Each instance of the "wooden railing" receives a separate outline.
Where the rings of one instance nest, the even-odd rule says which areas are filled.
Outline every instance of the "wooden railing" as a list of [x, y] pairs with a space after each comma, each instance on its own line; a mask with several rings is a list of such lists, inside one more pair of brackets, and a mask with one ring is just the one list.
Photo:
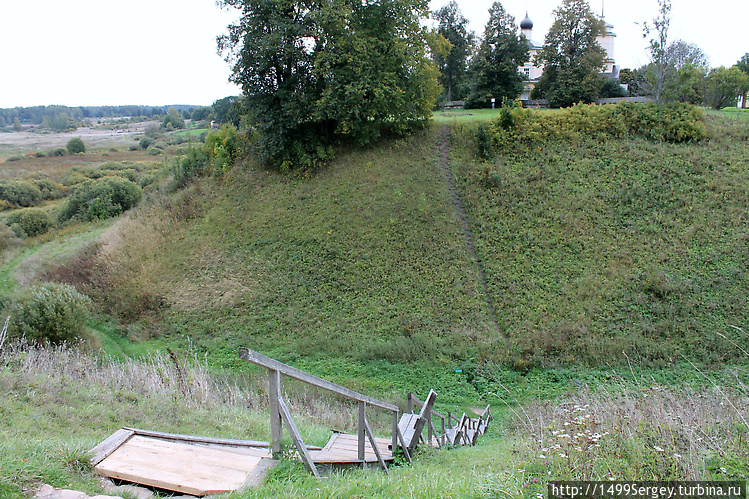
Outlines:
[[[444, 438], [446, 431], [445, 425], [446, 423], [446, 417], [440, 413], [432, 409], [431, 409], [426, 412], [425, 417], [427, 421], [427, 425], [428, 441], [431, 442], [433, 437], [436, 437], [437, 444], [441, 447], [446, 443]], [[414, 413], [414, 405], [423, 406], [425, 403], [410, 392], [407, 397], [407, 408], [406, 412], [410, 413]], [[441, 432], [437, 433], [433, 424], [433, 417], [438, 417], [441, 421]]]
[[282, 363], [259, 353], [243, 347], [239, 352], [240, 359], [247, 361], [267, 369], [269, 378], [269, 393], [271, 420], [271, 438], [270, 447], [273, 457], [280, 455], [283, 432], [282, 423], [286, 425], [296, 449], [305, 465], [315, 476], [319, 476], [317, 469], [292, 417], [281, 390], [281, 374], [331, 392], [350, 400], [358, 402], [358, 458], [363, 464], [365, 460], [365, 438], [369, 440], [381, 467], [387, 472], [388, 468], [377, 445], [366, 417], [366, 406], [371, 406], [392, 412], [392, 450], [396, 449], [399, 441], [404, 449], [406, 444], [398, 426], [399, 407], [356, 392]]

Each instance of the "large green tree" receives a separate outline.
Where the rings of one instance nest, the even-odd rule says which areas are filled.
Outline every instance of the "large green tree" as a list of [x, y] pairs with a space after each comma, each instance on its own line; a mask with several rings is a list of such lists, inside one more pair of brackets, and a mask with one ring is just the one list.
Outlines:
[[227, 34], [219, 38], [219, 47], [232, 65], [232, 80], [241, 86], [246, 97], [245, 108], [251, 111], [258, 138], [256, 150], [262, 160], [283, 168], [310, 168], [329, 158], [335, 145], [345, 140], [364, 145], [372, 143], [385, 133], [401, 134], [426, 123], [438, 94], [437, 72], [427, 55], [426, 30], [420, 22], [428, 13], [426, 0], [376, 0], [365, 2], [354, 0], [222, 0], [221, 5], [242, 10], [238, 23], [229, 26]]
[[592, 11], [586, 0], [564, 0], [561, 6], [554, 11], [555, 20], [545, 39], [544, 47], [537, 56], [537, 62], [544, 64], [544, 73], [534, 91], [534, 97], [548, 98], [552, 107], [567, 107], [579, 102], [589, 103], [597, 98], [605, 81], [600, 76], [606, 55], [605, 51], [597, 41], [597, 37], [604, 28], [604, 23]]
[[434, 59], [441, 73], [440, 82], [444, 89], [444, 94], [447, 101], [463, 99], [467, 95], [468, 83], [468, 63], [474, 44], [474, 33], [468, 30], [468, 21], [461, 13], [456, 0], [451, 0], [448, 4], [435, 12], [434, 17], [439, 22], [437, 30], [452, 46], [446, 54], [435, 54]]
[[524, 76], [518, 72], [518, 68], [526, 63], [529, 57], [529, 49], [527, 40], [523, 37], [518, 35], [514, 17], [506, 13], [500, 2], [494, 2], [489, 11], [490, 18], [485, 28], [484, 35], [478, 52], [471, 64], [471, 71], [472, 77], [471, 90], [465, 106], [471, 108], [484, 107], [494, 98], [499, 102], [505, 99], [512, 100], [519, 96], [523, 88]]
[[739, 96], [745, 94], [749, 89], [749, 76], [737, 67], [726, 68], [722, 66], [711, 70], [707, 77], [707, 83], [705, 93], [705, 103], [709, 106], [715, 109], [720, 109], [726, 107], [736, 106]]

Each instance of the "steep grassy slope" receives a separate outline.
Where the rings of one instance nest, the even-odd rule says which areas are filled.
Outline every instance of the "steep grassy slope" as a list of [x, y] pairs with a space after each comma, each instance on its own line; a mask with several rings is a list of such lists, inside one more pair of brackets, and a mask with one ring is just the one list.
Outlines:
[[[288, 360], [299, 356], [340, 357], [365, 361], [375, 359], [405, 363], [418, 359], [446, 360], [479, 357], [494, 350], [500, 340], [487, 316], [485, 296], [450, 197], [433, 132], [426, 132], [406, 140], [388, 143], [376, 151], [350, 152], [311, 178], [292, 178], [251, 166], [235, 170], [221, 180], [205, 179], [177, 195], [162, 198], [122, 220], [103, 236], [100, 248], [49, 273], [48, 278], [69, 280], [106, 304], [107, 310], [129, 322], [155, 313], [166, 322], [171, 341], [189, 337], [195, 346], [223, 356], [223, 363], [234, 362], [238, 345], [250, 346]], [[145, 338], [160, 325], [154, 323], [137, 334]]]
[[[236, 347], [249, 346], [288, 361], [317, 363], [324, 370], [339, 370], [334, 359], [404, 363], [420, 360], [440, 363], [491, 360], [508, 363], [521, 370], [537, 365], [622, 363], [630, 360], [660, 366], [689, 359], [710, 363], [743, 359], [735, 345], [746, 340], [732, 326], [745, 327], [749, 262], [749, 150], [747, 121], [720, 114], [708, 118], [711, 140], [676, 145], [635, 138], [595, 140], [581, 136], [571, 140], [519, 146], [484, 163], [476, 159], [475, 124], [454, 124], [448, 161], [487, 278], [486, 289], [451, 197], [440, 148], [440, 128], [369, 151], [349, 151], [324, 170], [305, 178], [288, 177], [247, 164], [218, 179], [203, 179], [177, 194], [159, 196], [105, 233], [100, 247], [49, 273], [48, 278], [68, 280], [105, 304], [105, 309], [130, 324], [130, 336], [160, 342], [191, 344], [225, 366], [236, 364]], [[497, 321], [493, 322], [485, 290]]]
[[622, 353], [631, 359], [659, 364], [681, 360], [682, 354], [702, 362], [718, 362], [745, 357], [734, 345], [747, 339], [730, 326], [745, 326], [749, 277], [749, 129], [745, 121], [717, 116], [707, 118], [712, 138], [704, 142], [674, 145], [633, 138], [600, 140], [581, 137], [574, 141], [517, 146], [513, 152], [498, 154], [491, 162], [478, 167], [471, 138], [476, 128], [466, 125], [454, 134], [452, 161], [460, 193], [474, 228], [477, 249], [486, 266], [491, 298], [502, 328], [510, 334], [514, 360], [520, 366], [551, 362], [582, 363], [627, 362]]

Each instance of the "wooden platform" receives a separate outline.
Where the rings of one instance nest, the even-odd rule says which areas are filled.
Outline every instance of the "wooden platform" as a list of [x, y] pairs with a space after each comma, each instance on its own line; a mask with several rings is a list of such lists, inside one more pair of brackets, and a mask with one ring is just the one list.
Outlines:
[[123, 428], [92, 450], [95, 456], [92, 462], [97, 473], [109, 477], [166, 490], [199, 496], [236, 491], [260, 482], [266, 472], [275, 462], [271, 460], [268, 448], [251, 445], [261, 442], [204, 439], [177, 435], [158, 434]]
[[[309, 452], [311, 458], [315, 464], [338, 464], [361, 463], [358, 457], [358, 439], [357, 435], [342, 433], [334, 433], [323, 449], [317, 451], [313, 450]], [[389, 439], [381, 438], [375, 438], [375, 442], [385, 462], [390, 464], [393, 460], [393, 454], [389, 447], [391, 442]], [[365, 463], [377, 463], [378, 459], [369, 441], [365, 441]]]

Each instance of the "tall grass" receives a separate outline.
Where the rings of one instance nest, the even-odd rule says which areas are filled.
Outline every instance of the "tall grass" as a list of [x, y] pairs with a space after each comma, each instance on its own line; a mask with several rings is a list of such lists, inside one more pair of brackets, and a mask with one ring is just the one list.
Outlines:
[[749, 416], [749, 370], [731, 368], [725, 370], [723, 379], [719, 384], [697, 387], [668, 387], [643, 379], [627, 380], [620, 377], [608, 386], [594, 390], [584, 387], [573, 394], [529, 404], [524, 415], [514, 419], [513, 426], [517, 434], [524, 435], [525, 440], [521, 450], [529, 486], [542, 490], [536, 483], [557, 480], [744, 480], [749, 474], [749, 434], [747, 423]]

